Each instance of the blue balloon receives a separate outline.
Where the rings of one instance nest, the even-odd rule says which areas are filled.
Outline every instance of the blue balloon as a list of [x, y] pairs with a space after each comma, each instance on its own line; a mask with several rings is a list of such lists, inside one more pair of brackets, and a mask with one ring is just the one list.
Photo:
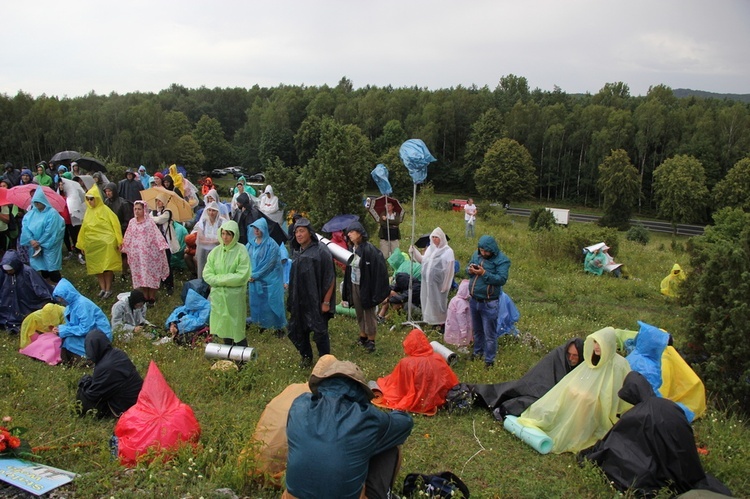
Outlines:
[[382, 195], [386, 196], [392, 193], [392, 188], [389, 182], [389, 173], [387, 168], [383, 164], [379, 164], [372, 170], [371, 175], [373, 179], [376, 183]]
[[412, 179], [415, 184], [423, 183], [427, 176], [427, 167], [429, 163], [436, 161], [436, 158], [432, 156], [428, 149], [422, 140], [418, 139], [409, 139], [402, 144], [400, 148], [400, 156], [402, 161], [407, 168]]

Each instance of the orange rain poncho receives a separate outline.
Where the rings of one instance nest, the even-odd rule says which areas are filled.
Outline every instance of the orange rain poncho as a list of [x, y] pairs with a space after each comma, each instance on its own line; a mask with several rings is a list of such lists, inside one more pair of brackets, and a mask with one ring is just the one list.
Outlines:
[[434, 415], [439, 407], [445, 403], [445, 398], [448, 391], [460, 382], [443, 357], [434, 352], [424, 332], [418, 329], [414, 329], [407, 336], [403, 342], [404, 350], [407, 356], [399, 361], [392, 373], [376, 380], [382, 392], [382, 399], [372, 401], [377, 405], [389, 408], [419, 413], [427, 415]]

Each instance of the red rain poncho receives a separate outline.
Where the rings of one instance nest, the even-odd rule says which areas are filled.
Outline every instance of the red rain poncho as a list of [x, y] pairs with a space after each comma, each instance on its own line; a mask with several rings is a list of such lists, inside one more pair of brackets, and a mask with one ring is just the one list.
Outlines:
[[399, 361], [392, 373], [376, 380], [382, 392], [382, 399], [373, 402], [384, 407], [430, 415], [434, 415], [439, 407], [445, 403], [445, 398], [448, 391], [460, 382], [443, 357], [434, 352], [424, 332], [418, 329], [414, 329], [407, 336], [403, 342], [404, 350], [407, 356]]

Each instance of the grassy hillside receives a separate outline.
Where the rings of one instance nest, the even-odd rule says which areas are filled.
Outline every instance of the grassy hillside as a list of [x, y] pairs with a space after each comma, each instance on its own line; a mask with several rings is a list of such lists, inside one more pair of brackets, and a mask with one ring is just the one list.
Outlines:
[[[229, 487], [242, 497], [279, 498], [280, 492], [248, 482], [238, 466], [238, 456], [247, 443], [266, 403], [290, 383], [305, 382], [310, 371], [298, 369], [298, 355], [288, 339], [280, 339], [249, 328], [249, 344], [258, 350], [258, 359], [239, 372], [215, 372], [201, 350], [190, 350], [171, 344], [156, 346], [143, 337], [126, 344], [116, 338], [115, 345], [126, 350], [143, 375], [153, 359], [179, 397], [193, 408], [203, 429], [200, 445], [194, 454], [184, 451], [174, 461], [124, 469], [111, 459], [108, 443], [114, 423], [72, 415], [76, 384], [85, 369], [50, 367], [17, 354], [18, 338], [0, 332], [0, 379], [6, 388], [0, 402], [0, 416], [12, 416], [16, 425], [27, 427], [31, 445], [46, 447], [38, 452], [41, 462], [80, 473], [79, 478], [60, 492], [67, 497], [217, 497], [216, 489]], [[506, 290], [521, 311], [519, 329], [542, 344], [503, 337], [494, 369], [461, 358], [454, 370], [463, 382], [498, 382], [519, 377], [553, 347], [576, 335], [583, 337], [605, 326], [636, 330], [639, 319], [671, 331], [679, 348], [686, 312], [659, 294], [659, 282], [677, 261], [690, 273], [682, 239], [675, 244], [666, 236], [654, 235], [646, 247], [627, 241], [620, 233], [617, 260], [625, 263], [631, 279], [585, 276], [580, 263], [560, 251], [569, 228], [555, 235], [529, 233], [525, 220], [494, 214], [477, 221], [477, 234], [491, 233], [513, 262]], [[485, 409], [476, 409], [464, 414], [439, 413], [433, 417], [415, 416], [414, 432], [404, 446], [404, 461], [398, 483], [410, 472], [432, 473], [450, 469], [465, 481], [475, 497], [614, 497], [616, 492], [596, 469], [578, 466], [572, 454], [542, 456], [502, 429]], [[726, 483], [736, 495], [747, 496], [750, 461], [750, 433], [744, 421], [713, 407], [694, 426], [697, 442], [709, 449], [703, 460], [705, 468]], [[355, 319], [339, 316], [331, 322], [332, 354], [359, 364], [370, 380], [389, 373], [403, 353], [401, 342], [408, 331], [399, 318], [379, 327], [376, 353], [369, 355], [355, 345], [357, 330]], [[438, 225], [445, 230], [463, 267], [477, 242], [463, 238], [463, 213], [434, 210], [430, 199], [420, 198], [417, 212], [416, 235], [429, 232]], [[76, 261], [65, 261], [64, 274], [89, 296], [95, 296], [97, 284]], [[160, 298], [149, 319], [160, 325], [180, 300], [177, 296]], [[411, 234], [412, 217], [407, 216], [402, 234]], [[430, 340], [440, 340], [438, 333], [429, 331]], [[101, 305], [108, 313], [113, 299]], [[117, 280], [118, 292], [128, 288]]]

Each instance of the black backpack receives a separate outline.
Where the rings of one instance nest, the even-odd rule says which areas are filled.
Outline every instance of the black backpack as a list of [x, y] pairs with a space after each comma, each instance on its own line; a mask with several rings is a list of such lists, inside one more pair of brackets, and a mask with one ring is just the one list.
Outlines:
[[456, 411], [463, 412], [467, 412], [472, 406], [476, 397], [471, 387], [464, 383], [459, 383], [450, 389], [446, 395], [446, 401], [444, 407], [450, 413]]
[[402, 493], [407, 497], [412, 497], [420, 492], [425, 493], [428, 498], [452, 498], [456, 499], [460, 497], [467, 499], [471, 496], [468, 487], [453, 473], [447, 471], [436, 475], [430, 475], [414, 473], [407, 475], [404, 481]]

